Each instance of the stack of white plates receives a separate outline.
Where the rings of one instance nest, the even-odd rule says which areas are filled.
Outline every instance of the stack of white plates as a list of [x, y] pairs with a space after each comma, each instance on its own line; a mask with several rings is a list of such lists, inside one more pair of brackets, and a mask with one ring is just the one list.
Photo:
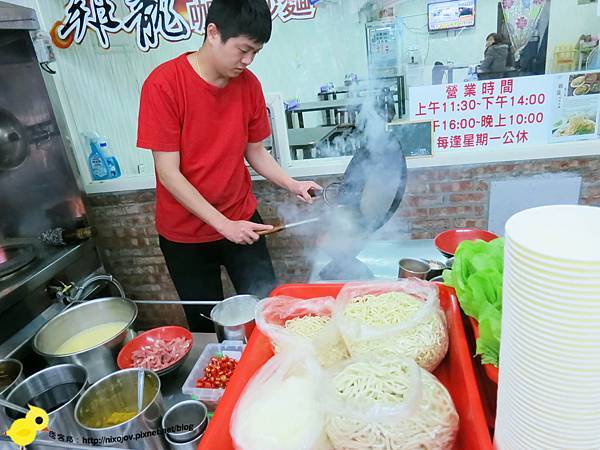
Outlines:
[[505, 258], [500, 366], [495, 441], [499, 450], [586, 449], [600, 449], [600, 208], [573, 205], [535, 208], [521, 212], [510, 218], [506, 225]]

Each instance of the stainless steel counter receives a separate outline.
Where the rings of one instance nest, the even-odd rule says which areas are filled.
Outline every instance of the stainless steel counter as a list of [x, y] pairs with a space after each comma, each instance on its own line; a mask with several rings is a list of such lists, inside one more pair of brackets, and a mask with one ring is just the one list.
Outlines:
[[[400, 259], [408, 257], [413, 258], [419, 258], [436, 260], [444, 262], [446, 259], [435, 247], [433, 240], [378, 241], [374, 240], [368, 242], [364, 248], [357, 257], [360, 261], [366, 264], [373, 273], [376, 279], [397, 279], [398, 275], [398, 263]], [[309, 280], [310, 283], [321, 283], [327, 281], [319, 279], [319, 273], [332, 259], [323, 252], [318, 250], [313, 261], [311, 273]]]
[[207, 344], [217, 342], [216, 334], [212, 333], [193, 333], [194, 342], [191, 351], [187, 358], [177, 371], [161, 379], [162, 387], [162, 392], [165, 406], [165, 410], [176, 403], [185, 400], [191, 399], [191, 397], [182, 393], [181, 388], [196, 362]]

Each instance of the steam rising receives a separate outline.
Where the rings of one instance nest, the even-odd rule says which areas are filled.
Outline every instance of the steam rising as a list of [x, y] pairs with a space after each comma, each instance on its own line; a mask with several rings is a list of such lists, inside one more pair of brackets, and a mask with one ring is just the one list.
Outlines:
[[[321, 279], [333, 277], [338, 278], [341, 273], [349, 274], [347, 279], [369, 277], [368, 269], [354, 258], [363, 249], [374, 232], [388, 219], [387, 214], [406, 175], [400, 142], [387, 129], [386, 110], [375, 96], [365, 97], [358, 110], [355, 129], [335, 138], [333, 143], [320, 146], [317, 151], [322, 156], [337, 156], [354, 153], [353, 167], [351, 173], [347, 173], [344, 180], [345, 189], [339, 191], [336, 199], [333, 187], [328, 189], [328, 197], [334, 197], [328, 205], [321, 199], [317, 199], [312, 207], [308, 208], [291, 203], [282, 205], [278, 210], [279, 215], [286, 224], [321, 215], [321, 221], [311, 226], [310, 230], [319, 232], [319, 241], [318, 250], [307, 249], [305, 256], [315, 271], [319, 250], [323, 250], [333, 262], [320, 277]], [[367, 91], [372, 92], [381, 86], [370, 86]], [[358, 92], [351, 92], [350, 95], [358, 96]], [[313, 273], [310, 278], [316, 278], [317, 274]], [[297, 233], [306, 232], [299, 229]]]

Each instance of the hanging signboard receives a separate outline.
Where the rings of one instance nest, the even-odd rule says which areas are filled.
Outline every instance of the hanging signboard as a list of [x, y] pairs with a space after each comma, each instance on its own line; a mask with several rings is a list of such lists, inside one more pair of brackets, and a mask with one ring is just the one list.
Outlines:
[[[65, 7], [65, 14], [62, 20], [57, 21], [51, 31], [53, 43], [58, 47], [64, 49], [70, 47], [73, 43], [81, 44], [88, 34], [95, 34], [101, 47], [106, 49], [110, 48], [110, 35], [120, 32], [135, 33], [137, 45], [141, 51], [147, 51], [158, 47], [161, 39], [170, 42], [175, 42], [189, 39], [193, 33], [203, 34], [208, 10], [212, 0], [69, 0]], [[316, 16], [317, 8], [313, 0], [266, 0], [269, 6], [272, 20], [278, 19], [283, 22], [312, 19]], [[128, 13], [121, 17], [116, 16], [119, 3], [124, 5]]]

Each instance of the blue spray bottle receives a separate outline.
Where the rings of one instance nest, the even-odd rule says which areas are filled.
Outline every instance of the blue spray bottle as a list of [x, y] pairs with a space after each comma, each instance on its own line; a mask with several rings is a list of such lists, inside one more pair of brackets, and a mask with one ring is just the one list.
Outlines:
[[94, 133], [94, 135], [88, 137], [91, 152], [88, 157], [88, 162], [91, 178], [96, 181], [112, 179], [120, 176], [121, 172], [119, 164], [116, 158], [110, 153], [107, 142]]

